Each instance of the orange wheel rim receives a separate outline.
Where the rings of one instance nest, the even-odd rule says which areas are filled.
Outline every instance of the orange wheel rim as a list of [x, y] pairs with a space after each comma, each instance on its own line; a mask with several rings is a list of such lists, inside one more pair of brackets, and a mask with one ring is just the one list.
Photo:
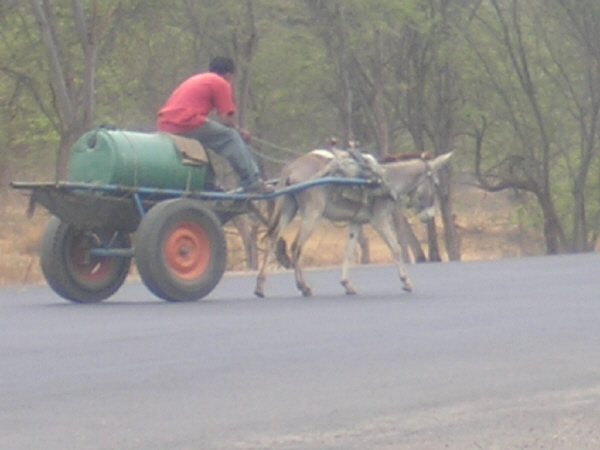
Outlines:
[[78, 236], [71, 243], [68, 249], [68, 255], [71, 272], [78, 280], [87, 284], [100, 283], [111, 277], [116, 261], [112, 258], [96, 258], [89, 255], [90, 246], [85, 240], [83, 236]]
[[200, 278], [209, 267], [211, 256], [211, 249], [210, 240], [205, 230], [197, 224], [192, 222], [181, 222], [172, 230], [165, 243], [164, 249], [168, 266], [173, 274], [177, 277], [183, 280], [190, 281]]

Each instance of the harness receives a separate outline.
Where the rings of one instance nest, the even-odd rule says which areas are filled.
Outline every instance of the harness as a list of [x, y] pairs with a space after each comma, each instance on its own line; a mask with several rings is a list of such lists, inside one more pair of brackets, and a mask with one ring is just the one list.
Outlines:
[[[375, 195], [374, 190], [386, 186], [385, 193], [391, 193], [384, 180], [383, 174], [379, 165], [373, 156], [369, 154], [362, 154], [358, 149], [352, 148], [343, 150], [333, 146], [327, 149], [317, 149], [312, 151], [311, 154], [321, 157], [330, 161], [324, 167], [310, 178], [318, 178], [326, 176], [340, 176], [348, 178], [360, 178], [372, 181], [373, 186], [339, 187], [334, 187], [332, 194], [338, 201], [344, 201], [353, 205], [354, 216], [349, 220], [351, 221], [359, 215], [362, 208], [369, 204], [369, 199]], [[345, 219], [342, 223], [346, 223]]]
[[319, 178], [326, 175], [337, 175], [350, 178], [361, 178], [373, 181], [373, 184], [378, 185], [385, 182], [382, 170], [375, 158], [369, 154], [360, 152], [358, 149], [354, 148], [343, 150], [335, 148], [328, 149], [315, 149], [311, 153], [329, 160], [329, 162], [325, 167], [315, 174], [312, 178]]
[[420, 158], [419, 160], [424, 164], [425, 168], [424, 172], [420, 176], [415, 179], [414, 185], [405, 195], [409, 200], [406, 206], [411, 206], [412, 196], [415, 192], [422, 184], [422, 180], [427, 179], [431, 179], [433, 183], [434, 189], [439, 185], [439, 179], [436, 172], [432, 167], [429, 160]]
[[[352, 178], [362, 178], [374, 181], [372, 187], [340, 188], [337, 194], [340, 198], [358, 205], [367, 205], [373, 197], [389, 196], [395, 201], [400, 200], [400, 196], [394, 190], [386, 178], [380, 165], [372, 155], [360, 152], [358, 148], [351, 148], [344, 150], [333, 147], [328, 149], [321, 149], [313, 150], [312, 153], [329, 160], [328, 164], [312, 177], [317, 178], [329, 175], [334, 175]], [[439, 185], [438, 177], [431, 165], [430, 159], [416, 158], [423, 164], [425, 169], [422, 174], [416, 177], [410, 190], [401, 196], [409, 200], [403, 203], [410, 205], [412, 196], [425, 179], [432, 179], [434, 186]]]

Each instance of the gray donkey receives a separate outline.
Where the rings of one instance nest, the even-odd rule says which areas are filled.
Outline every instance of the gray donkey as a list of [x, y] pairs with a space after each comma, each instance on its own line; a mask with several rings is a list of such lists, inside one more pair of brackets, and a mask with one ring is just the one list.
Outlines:
[[[408, 205], [415, 210], [421, 221], [431, 220], [435, 213], [435, 194], [438, 170], [449, 162], [452, 152], [433, 158], [404, 159], [381, 164], [369, 163], [369, 169], [381, 182], [379, 187], [351, 187], [325, 184], [278, 197], [267, 228], [268, 247], [260, 266], [254, 294], [263, 298], [267, 267], [276, 250], [285, 251], [285, 243], [280, 242], [282, 234], [294, 217], [298, 215], [301, 221], [299, 228], [291, 247], [291, 264], [295, 272], [296, 286], [304, 296], [312, 296], [312, 290], [305, 282], [300, 265], [300, 258], [303, 247], [321, 218], [350, 224], [342, 269], [341, 283], [349, 296], [357, 292], [349, 280], [349, 268], [361, 226], [369, 223], [384, 240], [394, 257], [403, 289], [408, 292], [412, 291], [412, 285], [405, 268], [400, 247], [394, 232], [391, 213], [408, 196]], [[342, 167], [349, 176], [348, 168], [354, 166], [349, 155], [341, 156], [341, 151], [316, 150], [301, 156], [284, 167], [278, 181], [278, 189], [301, 183], [326, 175], [335, 175]], [[353, 163], [359, 173], [363, 164]]]

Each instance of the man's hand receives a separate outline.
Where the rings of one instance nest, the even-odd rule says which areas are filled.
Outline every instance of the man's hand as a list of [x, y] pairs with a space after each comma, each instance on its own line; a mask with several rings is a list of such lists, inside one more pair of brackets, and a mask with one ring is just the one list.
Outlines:
[[251, 135], [248, 131], [241, 128], [236, 124], [233, 114], [228, 114], [224, 115], [219, 115], [219, 119], [222, 124], [236, 129], [241, 136], [244, 141], [248, 143], [251, 139]]
[[237, 130], [240, 134], [243, 140], [247, 143], [249, 143], [251, 140], [251, 133], [246, 130], [237, 127]]

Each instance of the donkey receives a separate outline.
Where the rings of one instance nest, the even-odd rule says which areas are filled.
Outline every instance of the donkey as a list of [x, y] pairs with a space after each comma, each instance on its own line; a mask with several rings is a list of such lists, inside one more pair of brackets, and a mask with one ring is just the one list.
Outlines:
[[[435, 211], [435, 191], [438, 180], [437, 173], [449, 160], [452, 152], [430, 159], [418, 158], [384, 163], [376, 166], [382, 180], [382, 188], [336, 186], [325, 184], [278, 197], [268, 223], [266, 238], [269, 246], [260, 265], [254, 294], [263, 298], [267, 267], [276, 249], [285, 249], [285, 243], [280, 242], [282, 234], [295, 216], [299, 215], [301, 223], [291, 247], [291, 265], [294, 269], [296, 285], [303, 296], [312, 296], [312, 290], [305, 282], [300, 265], [302, 249], [320, 219], [324, 218], [332, 221], [348, 223], [349, 231], [342, 268], [341, 283], [347, 295], [354, 295], [356, 291], [349, 279], [349, 268], [361, 226], [369, 223], [384, 240], [393, 255], [402, 285], [402, 290], [412, 292], [412, 284], [406, 272], [401, 253], [401, 249], [394, 231], [391, 212], [408, 196], [408, 206], [415, 209], [420, 220], [425, 222], [433, 218]], [[332, 166], [340, 157], [331, 152], [316, 150], [300, 157], [283, 167], [278, 183], [277, 189], [299, 184], [327, 174]]]

